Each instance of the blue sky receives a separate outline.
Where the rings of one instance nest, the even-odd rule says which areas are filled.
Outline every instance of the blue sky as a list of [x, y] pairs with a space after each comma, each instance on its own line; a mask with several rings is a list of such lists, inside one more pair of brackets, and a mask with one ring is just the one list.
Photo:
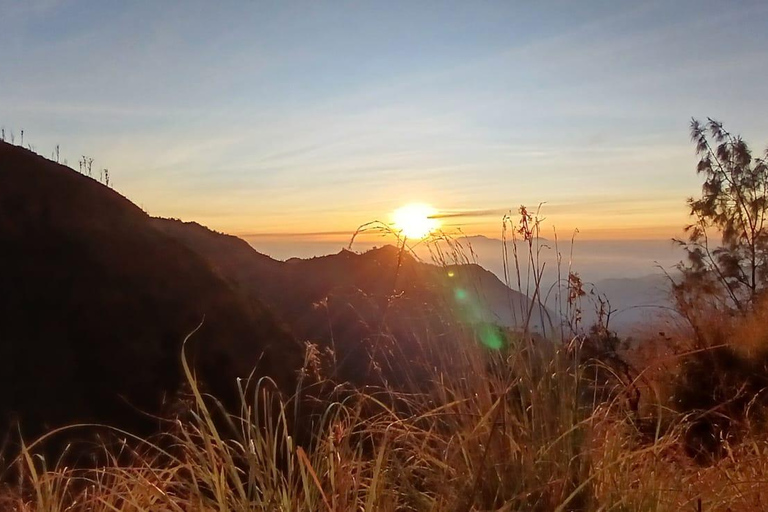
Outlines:
[[[768, 1], [587, 2], [139, 2], [0, 1], [0, 123], [7, 131], [25, 129], [25, 140], [45, 156], [58, 143], [72, 166], [83, 153], [95, 157], [95, 166], [110, 168], [116, 188], [153, 215], [179, 217], [232, 233], [301, 233], [351, 230], [366, 221], [385, 218], [396, 207], [412, 201], [427, 202], [442, 211], [500, 210], [545, 201], [548, 220], [567, 230], [578, 226], [586, 237], [673, 236], [686, 219], [684, 199], [700, 189], [687, 127], [690, 117], [716, 117], [762, 152], [768, 141]], [[498, 235], [498, 215], [460, 217], [466, 231]]]

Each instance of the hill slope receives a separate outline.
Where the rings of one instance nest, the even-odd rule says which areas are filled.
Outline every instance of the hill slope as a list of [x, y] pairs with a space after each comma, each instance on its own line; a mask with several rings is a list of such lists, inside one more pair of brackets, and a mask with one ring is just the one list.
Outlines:
[[[293, 258], [285, 262], [278, 261], [260, 253], [243, 240], [233, 236], [215, 232], [197, 223], [158, 218], [152, 220], [159, 229], [182, 242], [205, 258], [234, 284], [255, 295], [286, 317], [291, 317], [311, 304], [324, 299], [331, 292], [346, 289], [358, 289], [369, 295], [389, 296], [404, 291], [408, 296], [437, 299], [430, 294], [444, 294], [448, 291], [455, 298], [455, 290], [460, 288], [466, 292], [465, 300], [477, 304], [471, 320], [489, 322], [511, 328], [521, 328], [531, 301], [524, 295], [509, 288], [492, 273], [477, 265], [453, 265], [441, 267], [418, 261], [406, 253], [403, 257], [398, 270], [399, 253], [395, 247], [386, 246], [360, 254], [344, 250], [336, 254], [306, 259]], [[555, 320], [553, 313], [535, 308], [529, 326], [535, 330], [546, 330]]]
[[[400, 255], [395, 247], [387, 246], [360, 254], [344, 250], [335, 255], [279, 262], [259, 253], [241, 239], [213, 232], [198, 224], [168, 219], [154, 219], [156, 226], [203, 256], [234, 285], [269, 306], [277, 317], [289, 326], [297, 338], [332, 345], [342, 362], [337, 377], [355, 382], [367, 382], [371, 346], [381, 348], [390, 364], [393, 357], [399, 360], [398, 366], [401, 370], [413, 356], [412, 351], [426, 340], [450, 335], [460, 329], [480, 327], [486, 332], [488, 324], [520, 329], [531, 301], [523, 295], [508, 288], [491, 273], [476, 265], [440, 267], [420, 262], [408, 255]], [[535, 307], [529, 326], [534, 330], [548, 329], [555, 320], [551, 313]]]
[[190, 249], [154, 228], [149, 217], [124, 197], [94, 180], [16, 146], [0, 142], [0, 340], [0, 430], [14, 418], [21, 418], [24, 432], [33, 435], [50, 426], [77, 421], [99, 421], [125, 426], [145, 426], [133, 409], [155, 412], [161, 408], [164, 395], [173, 392], [180, 383], [180, 349], [183, 338], [205, 319], [201, 328], [194, 336], [189, 346], [200, 372], [214, 390], [225, 396], [233, 389], [235, 376], [245, 376], [262, 357], [260, 367], [277, 376], [287, 387], [301, 358], [296, 344], [258, 301], [234, 290], [207, 262]]

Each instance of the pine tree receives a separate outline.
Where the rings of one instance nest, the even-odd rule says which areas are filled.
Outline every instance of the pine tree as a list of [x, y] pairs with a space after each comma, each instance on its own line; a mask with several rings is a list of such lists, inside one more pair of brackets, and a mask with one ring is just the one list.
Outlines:
[[726, 131], [721, 123], [712, 119], [702, 123], [694, 119], [691, 123], [691, 137], [699, 157], [697, 173], [705, 176], [701, 198], [689, 198], [687, 202], [693, 222], [685, 228], [687, 240], [677, 240], [687, 253], [687, 262], [677, 265], [684, 278], [675, 287], [678, 299], [689, 302], [704, 299], [717, 308], [737, 312], [747, 312], [753, 307], [768, 285], [768, 230], [765, 225], [768, 212], [768, 149], [762, 158], [755, 158], [745, 141], [739, 136]]

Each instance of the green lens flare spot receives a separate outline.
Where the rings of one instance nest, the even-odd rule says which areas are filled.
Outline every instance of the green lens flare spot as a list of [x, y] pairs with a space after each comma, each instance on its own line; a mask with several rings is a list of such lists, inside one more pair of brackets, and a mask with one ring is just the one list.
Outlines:
[[500, 350], [503, 346], [503, 339], [501, 335], [495, 327], [488, 325], [483, 325], [480, 329], [479, 336], [481, 341], [487, 348], [495, 350]]
[[466, 300], [467, 298], [467, 291], [461, 288], [456, 288], [454, 292], [455, 298], [457, 301], [462, 302]]

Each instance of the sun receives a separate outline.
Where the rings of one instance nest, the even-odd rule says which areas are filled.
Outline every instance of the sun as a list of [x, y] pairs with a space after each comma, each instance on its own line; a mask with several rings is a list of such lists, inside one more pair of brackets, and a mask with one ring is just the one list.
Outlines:
[[399, 230], [405, 237], [413, 239], [419, 239], [424, 238], [439, 227], [439, 221], [434, 217], [437, 211], [429, 205], [418, 203], [404, 205], [393, 212], [392, 217], [395, 229]]

